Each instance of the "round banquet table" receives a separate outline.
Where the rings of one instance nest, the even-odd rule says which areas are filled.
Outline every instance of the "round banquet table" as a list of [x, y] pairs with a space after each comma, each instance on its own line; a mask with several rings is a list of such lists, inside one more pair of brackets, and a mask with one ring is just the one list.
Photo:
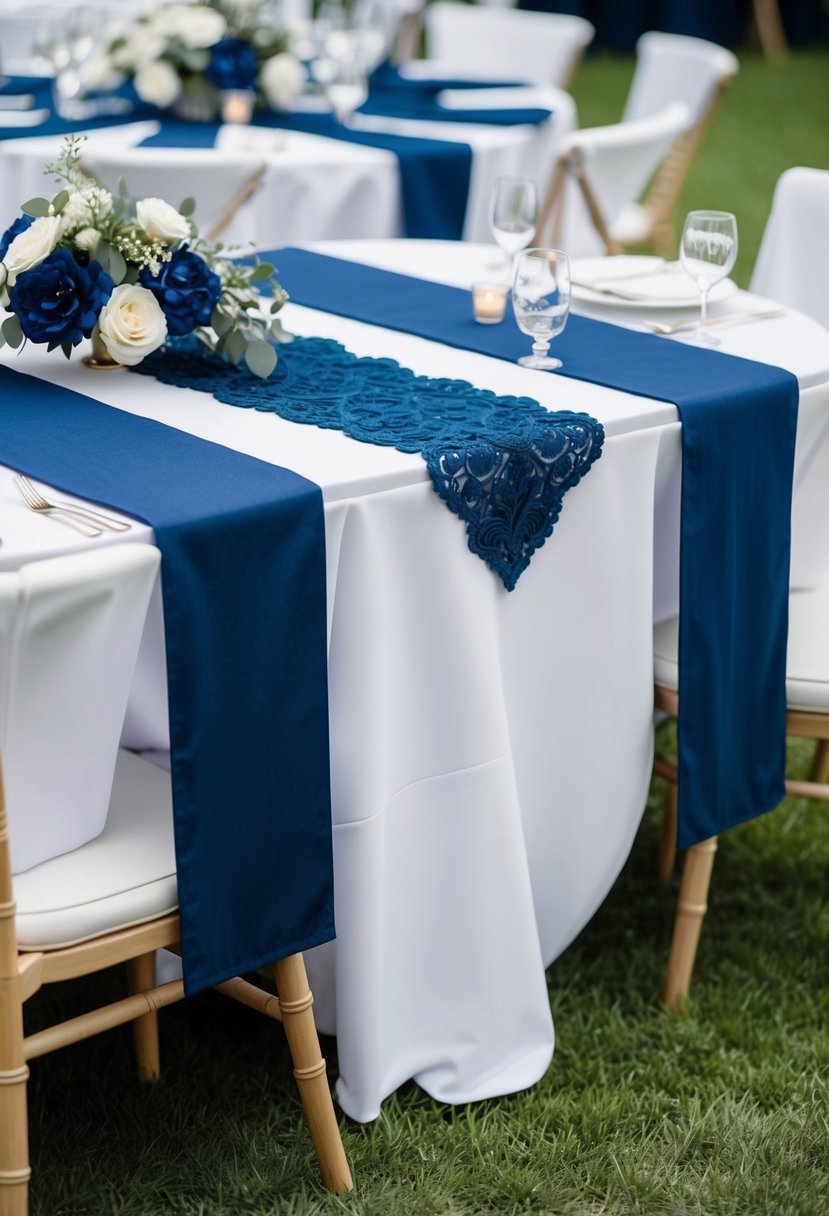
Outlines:
[[[392, 151], [303, 132], [242, 125], [221, 126], [214, 148], [138, 146], [159, 131], [160, 122], [149, 120], [89, 130], [83, 152], [84, 167], [110, 185], [124, 175], [133, 197], [160, 196], [175, 203], [188, 196], [197, 199], [196, 222], [205, 234], [261, 165], [266, 167], [260, 184], [220, 234], [224, 244], [255, 243], [259, 248], [322, 239], [405, 236], [399, 164]], [[550, 109], [553, 116], [536, 126], [418, 120], [357, 114], [351, 122], [357, 130], [469, 144], [472, 158], [463, 235], [466, 240], [490, 239], [489, 209], [493, 183], [498, 175], [531, 176], [543, 183], [552, 168], [557, 146], [577, 125], [573, 99], [559, 88], [524, 88], [444, 91], [440, 96], [446, 107], [471, 106], [477, 109], [527, 107]], [[62, 141], [60, 136], [16, 133], [18, 138], [3, 139], [3, 117], [0, 113], [0, 232], [18, 215], [21, 201], [44, 194], [43, 164], [53, 160]]]
[[[384, 1098], [411, 1077], [438, 1100], [460, 1103], [519, 1090], [534, 1083], [550, 1065], [555, 1041], [544, 970], [574, 938], [604, 899], [628, 855], [644, 806], [652, 761], [652, 620], [676, 609], [679, 428], [675, 406], [544, 373], [290, 304], [285, 325], [296, 333], [335, 337], [359, 355], [389, 356], [421, 373], [466, 379], [497, 392], [529, 395], [550, 407], [588, 411], [606, 426], [603, 457], [567, 499], [555, 530], [511, 595], [467, 546], [463, 527], [434, 494], [422, 459], [250, 410], [233, 409], [199, 393], [124, 374], [100, 377], [30, 345], [19, 358], [5, 348], [0, 356], [22, 370], [292, 469], [322, 485], [325, 505], [329, 639], [329, 680], [337, 941], [306, 954], [319, 1027], [338, 1036], [340, 1104], [355, 1120], [375, 1119]], [[815, 582], [829, 571], [825, 530], [829, 436], [829, 332], [791, 310], [780, 319], [722, 331], [724, 350], [790, 367], [801, 382], [794, 522], [794, 581]], [[422, 242], [356, 242], [327, 245], [327, 253], [466, 285], [492, 261], [493, 247]], [[160, 602], [150, 610], [123, 736], [124, 745], [162, 755], [166, 745], [166, 695]], [[15, 568], [23, 562], [117, 539], [82, 540], [65, 528], [27, 512], [16, 497], [9, 470], [0, 469], [0, 567]], [[152, 541], [151, 529], [136, 523], [129, 538]]]

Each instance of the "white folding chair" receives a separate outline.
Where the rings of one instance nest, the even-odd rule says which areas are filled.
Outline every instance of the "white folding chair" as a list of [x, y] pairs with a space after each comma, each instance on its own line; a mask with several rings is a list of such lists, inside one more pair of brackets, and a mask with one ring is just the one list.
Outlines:
[[622, 245], [613, 235], [614, 224], [626, 208], [638, 199], [651, 176], [687, 124], [687, 106], [676, 101], [656, 115], [641, 120], [575, 131], [560, 149], [540, 214], [535, 238], [536, 244], [546, 244], [567, 250], [571, 256], [587, 256], [599, 253], [614, 254], [622, 252]]
[[795, 167], [783, 173], [776, 186], [770, 216], [766, 226], [750, 284], [751, 290], [803, 311], [829, 329], [829, 192], [829, 170]]
[[[28, 1209], [27, 1060], [133, 1020], [140, 1078], [149, 1082], [160, 1074], [156, 1010], [183, 997], [182, 981], [155, 986], [155, 950], [175, 946], [180, 938], [170, 778], [165, 770], [117, 745], [150, 595], [158, 573], [160, 555], [155, 547], [138, 543], [117, 545], [29, 564], [17, 572], [0, 574], [0, 742], [7, 797], [0, 781], [0, 1216], [26, 1216]], [[342, 1193], [351, 1182], [319, 1050], [302, 956], [297, 954], [274, 964], [278, 998], [237, 978], [219, 986], [221, 991], [284, 1023], [295, 1070], [325, 1185]], [[24, 1033], [23, 1004], [44, 985], [87, 974], [128, 961], [131, 995], [30, 1035]]]
[[583, 18], [564, 14], [535, 12], [461, 3], [451, 0], [438, 0], [425, 9], [425, 22], [429, 57], [449, 65], [460, 74], [468, 69], [476, 78], [492, 73], [495, 78], [509, 75], [518, 80], [566, 87], [595, 33], [594, 27]]
[[636, 69], [623, 114], [623, 122], [644, 120], [660, 113], [674, 101], [687, 105], [687, 125], [663, 161], [643, 202], [630, 202], [610, 226], [611, 236], [623, 246], [652, 244], [665, 253], [673, 253], [676, 242], [674, 216], [683, 187], [724, 91], [739, 70], [739, 62], [732, 53], [719, 45], [696, 38], [658, 32], [647, 32], [638, 40]]

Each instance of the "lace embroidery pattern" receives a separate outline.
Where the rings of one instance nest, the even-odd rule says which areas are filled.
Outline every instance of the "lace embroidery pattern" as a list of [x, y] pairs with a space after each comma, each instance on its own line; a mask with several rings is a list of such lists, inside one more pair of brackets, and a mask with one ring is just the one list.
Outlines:
[[221, 361], [189, 337], [169, 343], [165, 350], [147, 358], [130, 370], [151, 375], [167, 384], [204, 390], [226, 404], [276, 413], [287, 420], [340, 431], [357, 440], [423, 455], [436, 492], [465, 523], [469, 549], [485, 561], [511, 592], [534, 554], [550, 536], [561, 512], [564, 494], [578, 483], [601, 453], [604, 434], [601, 424], [585, 413], [551, 412], [529, 397], [498, 396], [464, 381], [419, 376], [390, 359], [357, 357], [331, 339], [299, 338], [281, 348], [276, 372], [266, 381]]

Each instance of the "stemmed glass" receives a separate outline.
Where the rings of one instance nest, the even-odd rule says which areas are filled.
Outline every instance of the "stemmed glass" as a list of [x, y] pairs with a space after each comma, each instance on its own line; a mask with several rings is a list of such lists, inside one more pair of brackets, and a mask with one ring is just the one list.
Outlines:
[[324, 85], [326, 95], [338, 121], [344, 124], [348, 124], [354, 113], [368, 98], [368, 85], [363, 65], [357, 58], [352, 59], [332, 60], [329, 66], [330, 71]]
[[511, 278], [515, 256], [532, 243], [537, 219], [537, 194], [534, 180], [524, 177], [498, 177], [494, 184], [491, 208], [491, 229], [496, 242], [507, 257], [507, 267]]
[[512, 295], [514, 315], [519, 328], [534, 339], [532, 354], [520, 357], [517, 361], [522, 366], [542, 370], [553, 370], [562, 366], [561, 360], [548, 356], [549, 342], [564, 329], [569, 314], [571, 291], [569, 259], [564, 251], [551, 249], [530, 249], [518, 255]]
[[730, 213], [719, 211], [690, 211], [686, 217], [680, 247], [680, 259], [682, 267], [698, 286], [701, 297], [700, 318], [691, 340], [706, 345], [720, 345], [720, 340], [706, 330], [708, 294], [712, 286], [727, 277], [735, 264], [738, 246], [736, 217]]

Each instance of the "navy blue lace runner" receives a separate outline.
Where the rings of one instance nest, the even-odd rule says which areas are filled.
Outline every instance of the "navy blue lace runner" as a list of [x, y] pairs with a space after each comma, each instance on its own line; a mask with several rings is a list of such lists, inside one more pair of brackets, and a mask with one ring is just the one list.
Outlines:
[[[781, 369], [573, 316], [554, 347], [565, 363], [561, 374], [678, 405], [683, 431], [682, 510], [680, 549], [680, 589], [679, 846], [686, 847], [774, 807], [784, 796], [786, 698], [785, 685], [791, 501], [798, 398], [797, 378]], [[500, 326], [479, 327], [471, 319], [468, 292], [300, 250], [283, 248], [267, 254], [279, 267], [280, 279], [296, 303], [510, 360], [526, 352], [527, 340], [509, 318]]]
[[320, 487], [293, 473], [163, 425], [101, 404], [79, 393], [0, 365], [0, 462], [97, 503], [119, 509], [153, 525], [160, 550], [167, 654], [173, 792], [184, 971], [190, 992], [334, 937], [327, 696], [325, 541]]
[[202, 389], [228, 404], [276, 413], [291, 421], [342, 431], [357, 440], [423, 454], [435, 491], [466, 524], [468, 548], [488, 564], [510, 592], [536, 552], [551, 534], [561, 512], [563, 496], [584, 476], [601, 453], [603, 428], [586, 414], [548, 411], [531, 398], [498, 396], [461, 381], [418, 376], [389, 359], [357, 358], [334, 340], [301, 338], [281, 348], [277, 370], [267, 382], [210, 355], [195, 339], [184, 338], [131, 369], [177, 386]]

